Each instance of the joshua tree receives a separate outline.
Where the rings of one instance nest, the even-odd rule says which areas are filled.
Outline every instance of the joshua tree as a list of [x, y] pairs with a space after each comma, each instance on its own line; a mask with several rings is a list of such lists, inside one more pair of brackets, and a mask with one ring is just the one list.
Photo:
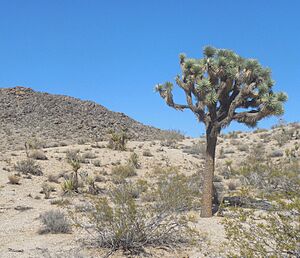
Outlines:
[[206, 161], [203, 179], [202, 205], [201, 214], [202, 217], [212, 217], [213, 178], [215, 163], [215, 154], [217, 138], [222, 128], [226, 127], [233, 121], [246, 124], [248, 126], [255, 127], [258, 121], [265, 117], [272, 115], [280, 115], [284, 113], [283, 104], [287, 99], [287, 94], [280, 92], [275, 94], [272, 89], [274, 82], [271, 78], [271, 73], [270, 69], [262, 67], [258, 61], [254, 59], [246, 59], [241, 57], [232, 51], [224, 49], [217, 49], [209, 46], [204, 48], [204, 57], [200, 59], [186, 58], [185, 54], [180, 54], [180, 63], [182, 75], [177, 75], [175, 79], [177, 85], [184, 91], [186, 99], [186, 104], [175, 104], [172, 93], [173, 85], [171, 82], [156, 85], [156, 90], [169, 106], [177, 110], [190, 109], [195, 115], [199, 121], [204, 123], [206, 130]]

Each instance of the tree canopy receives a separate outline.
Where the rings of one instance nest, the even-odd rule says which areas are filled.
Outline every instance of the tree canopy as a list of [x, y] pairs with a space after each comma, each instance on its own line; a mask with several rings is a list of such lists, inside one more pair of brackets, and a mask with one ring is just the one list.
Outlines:
[[274, 82], [271, 77], [271, 70], [262, 66], [257, 60], [251, 59], [243, 58], [230, 50], [222, 49], [217, 49], [208, 45], [203, 52], [204, 57], [200, 59], [188, 58], [183, 53], [179, 56], [182, 75], [177, 75], [175, 79], [177, 85], [184, 90], [186, 98], [186, 104], [178, 104], [174, 102], [172, 91], [175, 84], [168, 82], [156, 85], [156, 89], [169, 106], [178, 110], [190, 109], [197, 117], [199, 121], [204, 123], [207, 126], [211, 124], [218, 130], [227, 126], [234, 120], [247, 126], [254, 127], [260, 119], [273, 115], [280, 115], [284, 113], [283, 104], [287, 99], [287, 95], [284, 92], [274, 93], [272, 89]]

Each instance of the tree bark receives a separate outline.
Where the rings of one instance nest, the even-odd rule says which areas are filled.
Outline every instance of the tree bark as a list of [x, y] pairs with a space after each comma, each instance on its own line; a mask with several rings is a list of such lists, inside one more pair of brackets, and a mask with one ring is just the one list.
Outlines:
[[202, 196], [201, 217], [204, 217], [202, 218], [212, 217], [212, 209], [213, 187], [213, 181], [215, 166], [215, 153], [217, 140], [217, 136], [212, 130], [209, 126], [206, 132], [206, 153], [205, 168], [203, 176], [203, 187]]

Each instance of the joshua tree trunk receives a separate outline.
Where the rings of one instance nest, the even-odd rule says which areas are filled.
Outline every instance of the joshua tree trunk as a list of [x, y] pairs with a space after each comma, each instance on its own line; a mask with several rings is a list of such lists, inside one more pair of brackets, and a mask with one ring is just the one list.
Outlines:
[[213, 132], [210, 126], [206, 131], [206, 155], [205, 168], [203, 178], [203, 187], [202, 198], [201, 217], [211, 217], [212, 215], [212, 208], [213, 188], [213, 181], [215, 165], [215, 154], [217, 139], [217, 135]]

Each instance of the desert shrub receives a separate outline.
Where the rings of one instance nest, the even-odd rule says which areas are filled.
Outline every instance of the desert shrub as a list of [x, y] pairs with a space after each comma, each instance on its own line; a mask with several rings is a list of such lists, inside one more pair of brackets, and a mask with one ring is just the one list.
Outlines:
[[71, 227], [70, 223], [66, 217], [61, 211], [51, 210], [40, 215], [40, 219], [44, 226], [44, 228], [40, 230], [40, 234], [47, 233], [55, 233], [53, 234], [60, 233], [68, 233], [71, 231]]
[[275, 150], [271, 152], [269, 156], [272, 157], [282, 157], [284, 155], [283, 151], [279, 150]]
[[96, 231], [97, 235], [94, 240], [101, 247], [110, 249], [109, 254], [119, 250], [133, 254], [137, 254], [144, 251], [145, 247], [175, 247], [190, 243], [191, 239], [195, 234], [188, 226], [186, 221], [182, 218], [176, 215], [169, 213], [158, 212], [150, 206], [139, 206], [129, 191], [124, 187], [113, 189], [108, 198], [94, 198], [91, 202], [93, 209], [89, 212], [83, 213], [83, 220], [77, 216], [77, 223], [86, 229], [86, 224], [81, 222], [88, 218], [89, 222], [88, 229], [92, 228]]
[[170, 147], [175, 148], [178, 142], [184, 139], [185, 138], [184, 134], [177, 130], [166, 130], [162, 132], [159, 138], [161, 142], [161, 146]]
[[46, 155], [45, 155], [43, 151], [39, 150], [35, 150], [29, 153], [29, 158], [35, 159], [38, 160], [46, 160], [48, 159]]
[[55, 189], [54, 187], [46, 183], [43, 183], [42, 187], [42, 191], [41, 192], [45, 194], [45, 199], [49, 199], [52, 191], [56, 190]]
[[138, 156], [134, 151], [130, 156], [128, 160], [128, 164], [132, 166], [137, 169], [140, 168], [141, 165], [140, 164]]
[[276, 140], [279, 147], [282, 147], [284, 145], [293, 138], [293, 135], [294, 131], [290, 129], [282, 127], [281, 127], [279, 131], [273, 136], [274, 140]]
[[148, 157], [153, 157], [153, 155], [149, 149], [147, 149], [143, 151], [143, 156]]
[[265, 144], [261, 143], [258, 143], [254, 145], [250, 151], [248, 156], [247, 159], [250, 162], [254, 162], [254, 163], [258, 161], [262, 162], [266, 160], [266, 155]]
[[199, 208], [200, 194], [200, 187], [196, 186], [196, 189], [193, 187], [196, 182], [195, 178], [190, 178], [184, 175], [177, 172], [172, 171], [163, 175], [158, 178], [156, 191], [154, 193], [156, 196], [157, 204], [157, 209], [162, 210], [168, 210], [174, 212], [180, 212], [192, 209], [193, 208]]
[[300, 253], [300, 248], [299, 244], [300, 240], [300, 223], [299, 219], [300, 213], [300, 201], [298, 197], [287, 202], [280, 202], [272, 211], [257, 214], [252, 210], [234, 209], [235, 217], [225, 219], [224, 223], [226, 234], [232, 246], [239, 253], [231, 254], [230, 257], [299, 257]]
[[248, 145], [242, 144], [238, 145], [237, 148], [238, 150], [243, 152], [247, 152], [249, 149]]
[[80, 163], [82, 160], [82, 156], [80, 155], [80, 151], [78, 150], [67, 150], [66, 155], [66, 159], [69, 164], [71, 164], [77, 162], [75, 163]]
[[300, 171], [299, 162], [295, 161], [291, 163], [286, 164], [282, 162], [278, 163], [271, 161], [265, 163], [250, 161], [252, 162], [248, 162], [244, 163], [240, 169], [236, 171], [241, 177], [240, 179], [243, 185], [247, 185], [250, 186], [257, 191], [267, 196], [277, 194], [275, 195], [293, 196], [297, 194], [300, 186], [300, 179], [299, 175]]
[[206, 149], [206, 145], [204, 143], [198, 142], [199, 143], [194, 143], [193, 145], [185, 147], [183, 150], [184, 153], [187, 153], [192, 155], [196, 155], [205, 156]]
[[20, 172], [24, 174], [28, 174], [40, 176], [43, 174], [40, 167], [34, 160], [30, 159], [25, 159], [27, 160], [19, 161], [17, 162], [14, 167], [16, 171]]
[[125, 131], [121, 132], [111, 132], [109, 138], [108, 146], [107, 147], [114, 150], [120, 150], [122, 151], [126, 150], [126, 145], [129, 138]]
[[25, 142], [25, 149], [28, 150], [36, 150], [44, 147], [44, 143], [42, 141], [35, 137], [32, 138]]
[[55, 183], [59, 183], [58, 179], [59, 181], [59, 176], [58, 176], [51, 174], [49, 175], [48, 176], [48, 181], [51, 182]]
[[93, 163], [94, 166], [97, 167], [101, 167], [101, 161], [99, 160], [94, 160]]
[[159, 139], [162, 140], [167, 140], [172, 139], [170, 140], [180, 141], [184, 139], [185, 139], [184, 133], [180, 132], [182, 131], [176, 130], [166, 130], [162, 131]]
[[83, 154], [82, 157], [84, 159], [94, 159], [98, 157], [94, 154], [96, 153], [91, 152], [87, 152]]
[[8, 178], [10, 184], [19, 185], [20, 183], [20, 177], [16, 175], [9, 175]]
[[112, 173], [111, 171], [112, 176], [115, 176], [125, 178], [132, 177], [136, 175], [137, 175], [135, 168], [132, 166], [127, 164], [125, 165], [120, 165], [112, 168]]

